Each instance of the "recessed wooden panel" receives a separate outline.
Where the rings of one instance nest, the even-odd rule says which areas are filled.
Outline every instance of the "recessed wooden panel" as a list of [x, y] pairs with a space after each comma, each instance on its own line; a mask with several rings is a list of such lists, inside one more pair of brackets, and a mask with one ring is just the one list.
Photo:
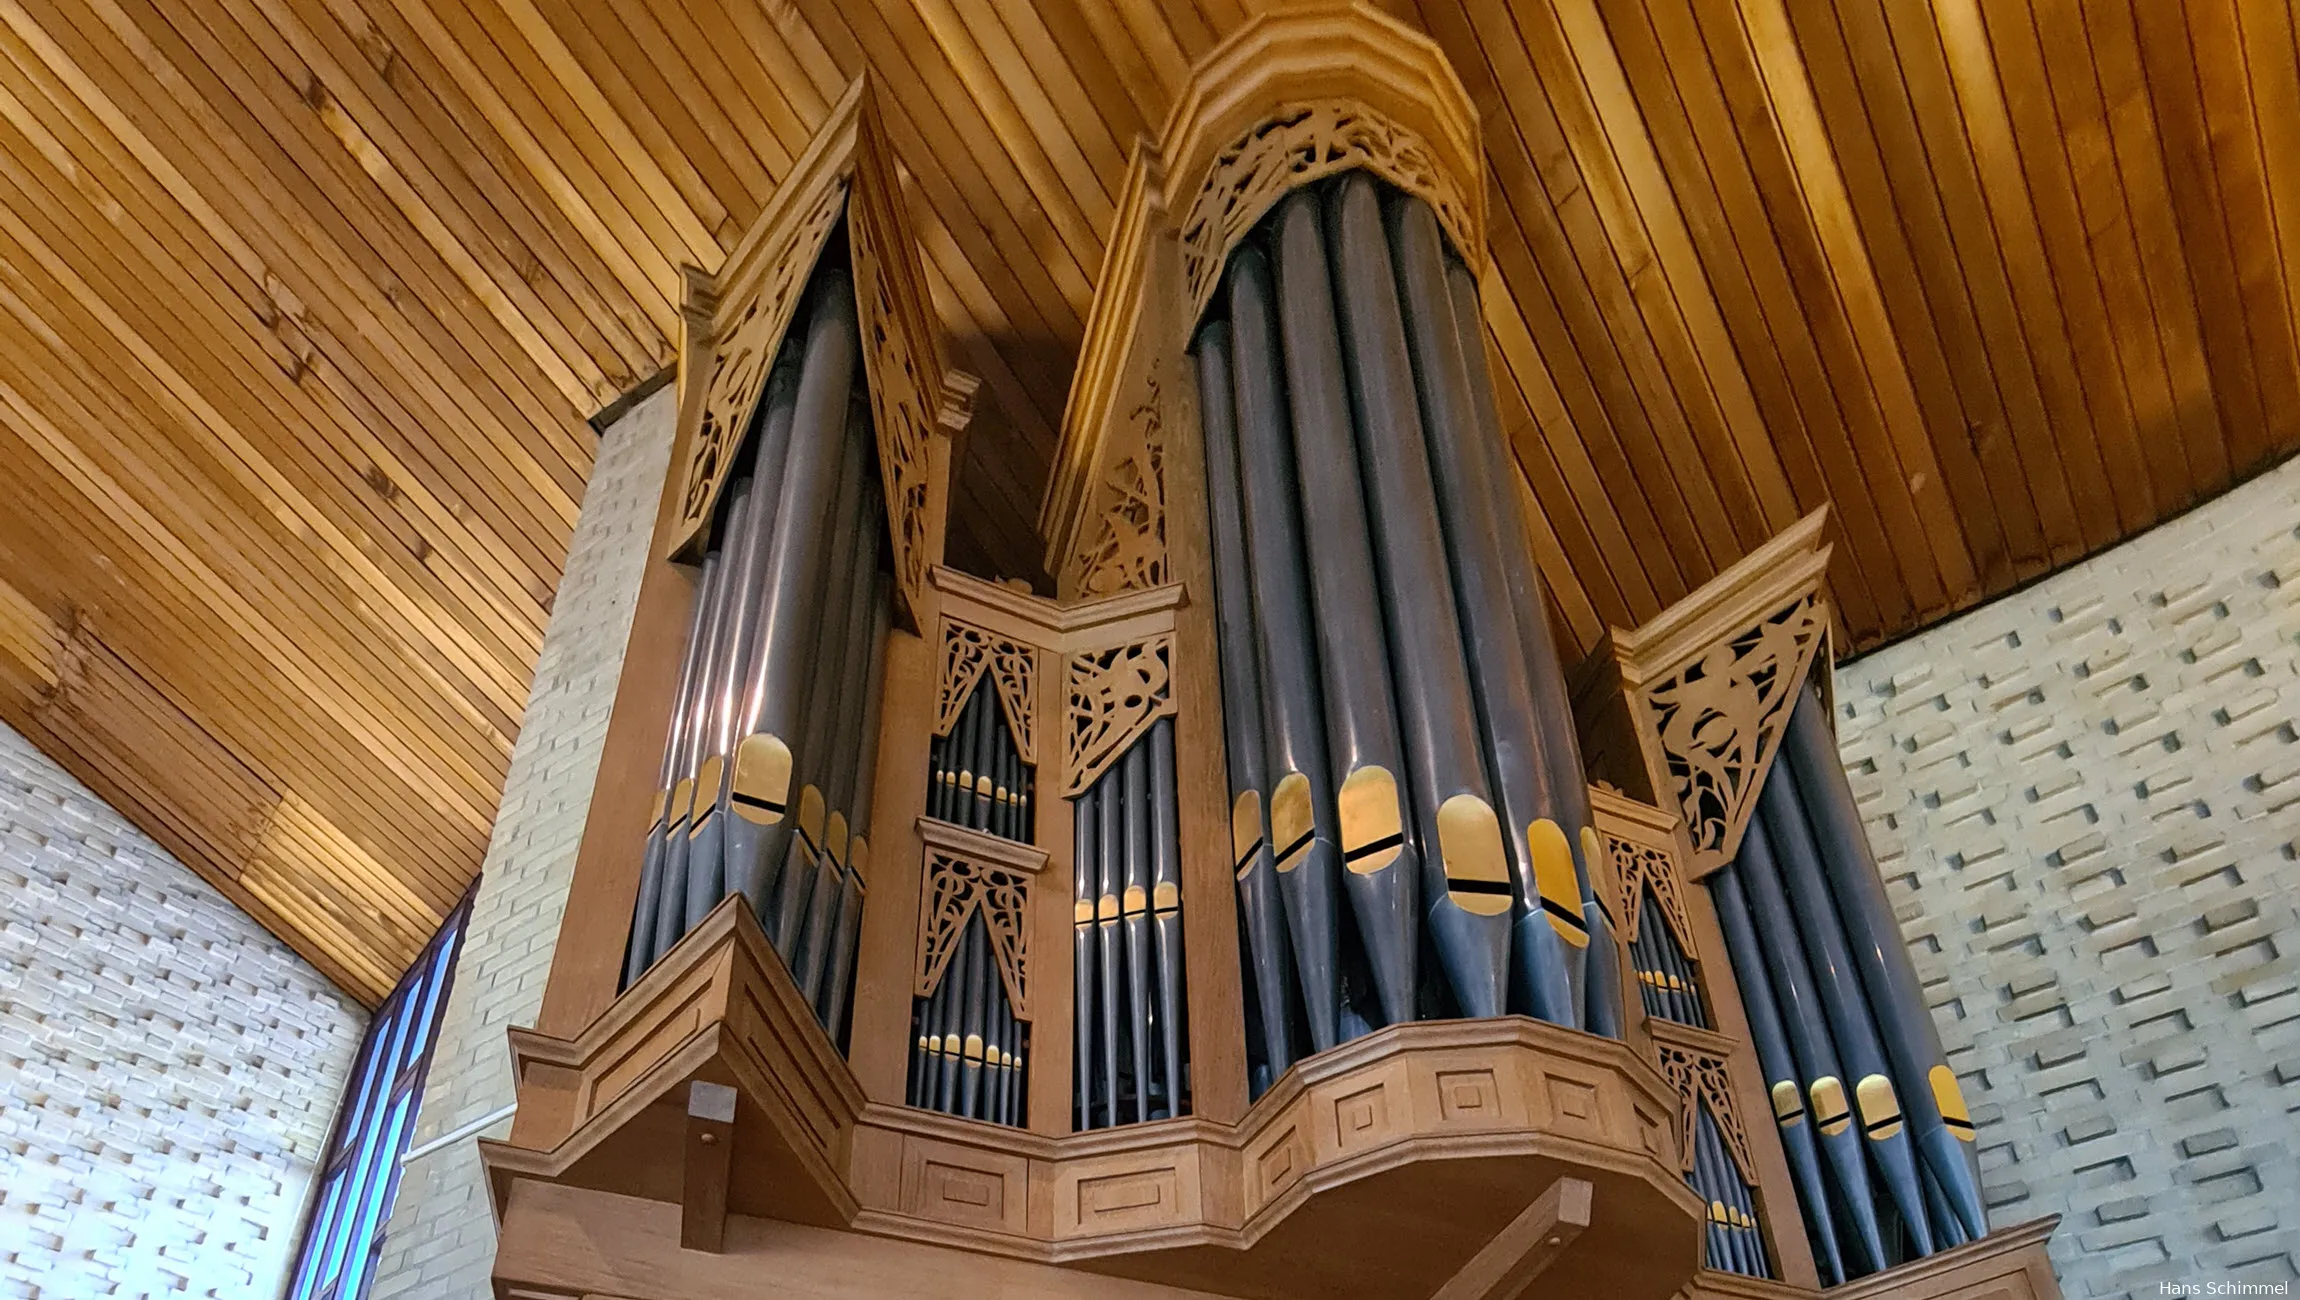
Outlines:
[[1028, 1161], [1008, 1153], [979, 1150], [914, 1135], [907, 1137], [903, 1152], [902, 1203], [906, 1212], [921, 1218], [991, 1231], [1019, 1235], [1025, 1231], [1027, 1220]]

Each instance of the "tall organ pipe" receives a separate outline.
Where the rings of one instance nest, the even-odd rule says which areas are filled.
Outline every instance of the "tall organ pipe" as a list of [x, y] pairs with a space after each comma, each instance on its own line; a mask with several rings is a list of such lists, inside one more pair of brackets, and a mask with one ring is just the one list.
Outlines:
[[1272, 232], [1280, 329], [1302, 519], [1316, 522], [1305, 562], [1322, 680], [1327, 754], [1334, 787], [1344, 886], [1367, 954], [1383, 1018], [1392, 1024], [1414, 1019], [1420, 862], [1412, 842], [1400, 779], [1404, 769], [1364, 488], [1361, 482], [1327, 255], [1328, 242], [1316, 192], [1299, 188], [1279, 203]]
[[1432, 478], [1375, 182], [1362, 171], [1343, 176], [1329, 196], [1329, 240], [1355, 407], [1358, 454], [1368, 489], [1417, 830], [1424, 866], [1425, 918], [1456, 1001], [1465, 1017], [1492, 1017], [1505, 1011], [1512, 891], [1502, 831], [1489, 791]]
[[1255, 651], [1255, 607], [1244, 537], [1231, 372], [1231, 328], [1226, 321], [1212, 321], [1201, 330], [1194, 350], [1199, 378], [1225, 728], [1225, 743], [1232, 804], [1231, 820], [1233, 864], [1251, 988], [1256, 1004], [1264, 1062], [1269, 1079], [1286, 1069], [1292, 1059], [1287, 1023], [1287, 993], [1293, 970], [1277, 894], [1263, 797], [1267, 789], [1262, 726], [1263, 702]]
[[852, 1001], [852, 982], [870, 863], [870, 830], [875, 789], [886, 648], [891, 629], [891, 582], [886, 576], [873, 574], [869, 647], [863, 677], [864, 700], [853, 769], [848, 867], [829, 958], [829, 973], [818, 1008], [832, 1041], [840, 1041]]
[[677, 772], [666, 828], [662, 887], [658, 895], [654, 953], [658, 958], [668, 951], [686, 931], [690, 846], [695, 776], [704, 739], [703, 701], [707, 698], [714, 651], [723, 619], [728, 568], [723, 555], [697, 599], [705, 602], [694, 640], [697, 655], [696, 686], [682, 708], [684, 718]]
[[788, 445], [797, 374], [791, 348], [785, 347], [766, 380], [747, 454], [752, 467], [747, 505], [733, 508], [721, 548], [727, 570], [725, 594], [727, 635], [725, 660], [711, 676], [710, 694], [704, 705], [708, 731], [703, 772], [697, 780], [695, 817], [690, 827], [690, 862], [705, 864], [708, 880], [690, 870], [689, 927], [740, 885], [725, 861], [724, 838], [732, 807], [734, 748], [740, 736], [743, 685], [763, 648], [759, 645], [758, 606], [759, 577], [767, 557]]
[[1248, 559], [1254, 576], [1266, 778], [1272, 779], [1267, 805], [1271, 848], [1299, 975], [1313, 1049], [1321, 1052], [1339, 1043], [1340, 982], [1337, 894], [1340, 865], [1339, 835], [1320, 700], [1310, 607], [1304, 583], [1305, 549], [1294, 493], [1293, 449], [1288, 435], [1269, 264], [1260, 249], [1248, 245], [1232, 256], [1228, 295], [1233, 335], [1234, 400]]
[[699, 756], [689, 824], [688, 874], [683, 930], [692, 930], [725, 895], [723, 863], [719, 852], [717, 815], [726, 782], [731, 720], [722, 700], [733, 691], [743, 651], [742, 600], [744, 578], [743, 545], [764, 503], [760, 486], [753, 476], [737, 482], [729, 494], [723, 545], [725, 576], [721, 585], [703, 695], [697, 715], [702, 734], [694, 747]]
[[834, 697], [841, 678], [845, 604], [837, 587], [850, 566], [863, 493], [864, 449], [855, 427], [866, 408], [850, 398], [844, 427], [825, 430], [839, 448], [839, 465], [829, 526], [829, 549], [809, 607], [814, 617], [810, 680], [807, 687], [799, 745], [793, 751], [793, 781], [800, 789], [797, 818], [781, 871], [779, 887], [766, 929], [776, 948], [794, 970], [811, 900], [822, 879], [832, 812], [825, 798], [835, 711]]
[[1709, 879], [1730, 963], [1737, 973], [1751, 1040], [1767, 1083], [1772, 1109], [1793, 1180], [1826, 1283], [1840, 1284], [1847, 1276], [1812, 1125], [1806, 1122], [1807, 1113], [1795, 1063], [1784, 1038], [1780, 1015], [1766, 973], [1766, 966], [1741, 886], [1738, 864], [1729, 864]]
[[625, 988], [636, 982], [652, 964], [657, 954], [658, 912], [663, 891], [667, 824], [690, 716], [703, 648], [700, 632], [722, 559], [714, 552], [706, 556], [695, 591], [661, 769], [661, 785], [644, 849], [640, 889], [635, 908], [623, 978]]
[[1567, 833], [1578, 862], [1583, 914], [1591, 929], [1590, 964], [1595, 973], [1584, 993], [1583, 1024], [1594, 1032], [1619, 1036], [1621, 1001], [1612, 925], [1595, 890], [1602, 850], [1594, 831], [1585, 774], [1560, 655], [1555, 640], [1519, 494], [1513, 488], [1518, 473], [1506, 446], [1494, 402], [1475, 277], [1463, 263], [1449, 259], [1447, 277], [1479, 434], [1472, 444], [1483, 466], [1474, 478], [1492, 495], [1503, 566], [1518, 631], [1525, 644], [1531, 694], [1555, 818]]
[[729, 882], [741, 888], [763, 920], [768, 915], [770, 864], [779, 863], [789, 834], [793, 745], [803, 722], [809, 661], [794, 647], [821, 607], [816, 599], [834, 496], [844, 428], [860, 349], [851, 276], [830, 257], [817, 271], [806, 322], [789, 438], [767, 557], [759, 576], [756, 651], [743, 693], [741, 739], [736, 754], [726, 843]]
[[1809, 682], [1794, 707], [1783, 750], [1792, 769], [1855, 964], [1877, 1010], [1884, 1044], [1893, 1063], [1918, 1148], [1969, 1240], [1988, 1230], [1972, 1153], [1973, 1126], [1954, 1073], [1950, 1071], [1859, 816], [1823, 706]]
[[1890, 1194], [1920, 1255], [1931, 1255], [1935, 1249], [1912, 1148], [1879, 1035], [1851, 964], [1837, 912], [1824, 882], [1792, 767], [1775, 763], [1759, 796], [1759, 809], [1810, 960], [1822, 1007], [1846, 1066], [1860, 1075], [1852, 1089], [1862, 1130], [1868, 1138]]
[[[702, 650], [697, 691], [686, 707], [689, 715], [681, 760], [680, 777], [671, 822], [667, 829], [665, 881], [669, 888], [660, 899], [664, 922], [658, 933], [664, 951], [702, 918], [696, 907], [698, 896], [707, 892], [706, 877], [718, 873], [692, 861], [692, 835], [703, 812], [700, 786], [706, 770], [712, 735], [709, 701], [723, 685], [730, 631], [727, 617], [733, 568], [724, 555], [700, 632]], [[730, 512], [739, 516], [748, 492], [748, 480], [733, 483], [728, 491]]]
[[1513, 611], [1503, 548], [1517, 541], [1500, 530], [1464, 349], [1446, 279], [1445, 254], [1434, 214], [1426, 201], [1394, 194], [1388, 206], [1388, 229], [1426, 431], [1441, 431], [1427, 440], [1455, 596], [1499, 811], [1516, 866], [1518, 913], [1514, 962], [1517, 980], [1532, 1014], [1555, 1023], [1578, 1027], [1582, 1016], [1572, 992], [1582, 981], [1590, 939], [1573, 848], [1574, 832], [1561, 825], [1532, 695], [1532, 669]]
[[1882, 1270], [1888, 1263], [1868, 1177], [1863, 1139], [1854, 1125], [1836, 1050], [1777, 867], [1763, 816], [1750, 818], [1736, 862], [1746, 889], [1750, 920], [1761, 941], [1761, 965], [1741, 975], [1745, 982], [1770, 975], [1790, 1048], [1804, 1078], [1813, 1121], [1856, 1240], [1865, 1254], [1863, 1272]]
[[842, 544], [847, 562], [845, 570], [833, 569], [825, 627], [832, 628], [831, 611], [836, 610], [834, 688], [818, 707], [830, 720], [823, 784], [827, 815], [824, 849], [797, 947], [799, 961], [792, 971], [809, 1003], [817, 1003], [828, 968], [831, 939], [849, 875], [848, 865], [855, 828], [851, 814], [873, 618], [872, 601], [877, 595], [877, 532], [880, 524], [871, 484], [865, 483], [852, 537]]

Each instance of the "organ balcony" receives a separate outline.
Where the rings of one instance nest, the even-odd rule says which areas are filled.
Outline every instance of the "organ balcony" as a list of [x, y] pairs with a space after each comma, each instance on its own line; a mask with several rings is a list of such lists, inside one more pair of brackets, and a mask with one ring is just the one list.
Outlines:
[[540, 1024], [510, 1036], [520, 1107], [508, 1140], [482, 1143], [500, 1227], [499, 1296], [913, 1294], [1511, 1297], [1550, 1286], [1632, 1300], [1675, 1295], [2054, 1295], [2037, 1227], [1993, 1234], [1980, 1217], [1968, 1122], [1894, 942], [1880, 884], [1827, 753], [1826, 548], [1818, 516], [1579, 667], [1560, 662], [1487, 378], [1480, 300], [1486, 180], [1473, 106], [1433, 45], [1369, 8], [1325, 5], [1264, 15], [1205, 57], [1159, 138], [1137, 149], [1098, 286], [1040, 527], [1054, 593], [977, 579], [941, 563], [953, 440], [971, 419], [973, 379], [944, 367], [887, 132], [859, 79], [719, 273], [689, 275], [680, 372], [680, 435]]

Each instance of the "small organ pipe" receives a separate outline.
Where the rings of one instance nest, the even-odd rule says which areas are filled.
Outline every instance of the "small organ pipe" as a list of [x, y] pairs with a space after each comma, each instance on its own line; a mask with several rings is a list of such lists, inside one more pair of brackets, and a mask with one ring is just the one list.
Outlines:
[[1135, 1122], [1149, 1119], [1152, 958], [1148, 897], [1151, 845], [1147, 759], [1144, 745], [1137, 744], [1129, 749], [1120, 764], [1126, 827], [1124, 850], [1124, 886], [1120, 899], [1126, 958], [1129, 1044], [1134, 1074]]
[[1233, 337], [1233, 389], [1248, 557], [1254, 580], [1259, 678], [1263, 688], [1263, 731], [1270, 844], [1314, 1050], [1325, 1050], [1339, 1043], [1340, 985], [1338, 915], [1339, 835], [1323, 720], [1309, 602], [1303, 580], [1305, 553], [1293, 485], [1297, 482], [1287, 428], [1269, 261], [1251, 244], [1233, 254], [1229, 276], [1229, 304]]
[[1096, 932], [1101, 1058], [1098, 1088], [1105, 1110], [1104, 1126], [1113, 1127], [1119, 1123], [1119, 1048], [1122, 1031], [1120, 989], [1122, 962], [1120, 893], [1122, 889], [1125, 825], [1122, 783], [1105, 774], [1101, 782], [1100, 833], [1096, 859], [1100, 874]]
[[1329, 197], [1329, 241], [1356, 416], [1357, 445], [1368, 488], [1417, 837], [1423, 848], [1425, 918], [1456, 1002], [1466, 1017], [1492, 1017], [1505, 1011], [1512, 891], [1502, 830], [1489, 795], [1466, 664], [1396, 290], [1374, 181], [1362, 171], [1341, 177]]
[[1167, 1116], [1182, 1115], [1185, 1092], [1181, 1042], [1185, 994], [1180, 879], [1180, 847], [1174, 719], [1166, 716], [1153, 724], [1149, 737], [1150, 813], [1152, 820], [1151, 893], [1157, 977], [1157, 1023]]
[[1074, 895], [1073, 945], [1074, 973], [1074, 1103], [1079, 1130], [1091, 1128], [1098, 997], [1096, 978], [1098, 947], [1096, 940], [1097, 910], [1097, 867], [1100, 838], [1100, 787], [1086, 789], [1073, 803], [1074, 831], [1073, 861]]

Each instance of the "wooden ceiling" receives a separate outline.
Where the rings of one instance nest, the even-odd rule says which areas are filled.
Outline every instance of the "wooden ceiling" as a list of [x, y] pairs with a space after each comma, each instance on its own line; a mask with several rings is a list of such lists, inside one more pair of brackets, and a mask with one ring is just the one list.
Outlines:
[[[0, 711], [357, 996], [384, 991], [478, 869], [595, 442], [584, 418], [668, 360], [680, 264], [716, 265], [857, 70], [879, 73], [953, 358], [987, 385], [960, 482], [958, 556], [984, 570], [1035, 571], [1031, 522], [1129, 148], [1159, 126], [1191, 63], [1260, 5], [1241, 0], [71, 0], [0, 7]], [[1477, 99], [1492, 165], [1492, 266], [1485, 299], [1505, 418], [1543, 520], [1540, 557], [1576, 638], [1644, 619], [1816, 504], [1837, 510], [1836, 595], [1857, 645], [1900, 634], [2148, 526], [2300, 445], [2300, 373], [2290, 303], [2300, 259], [2300, 61], [2285, 0], [1516, 0], [1398, 0], [1389, 10], [1439, 40]]]

